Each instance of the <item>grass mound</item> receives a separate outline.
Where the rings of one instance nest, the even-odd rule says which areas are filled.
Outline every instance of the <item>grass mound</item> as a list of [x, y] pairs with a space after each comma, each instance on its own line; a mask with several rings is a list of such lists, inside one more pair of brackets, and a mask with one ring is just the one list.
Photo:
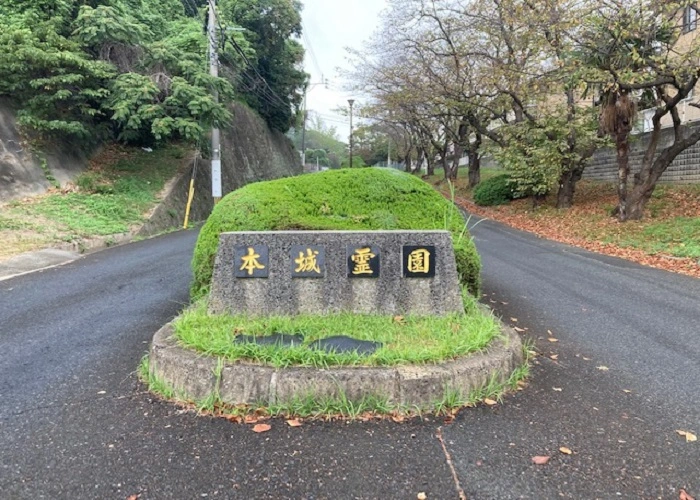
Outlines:
[[201, 230], [194, 252], [193, 263], [194, 281], [191, 290], [193, 300], [204, 296], [209, 289], [220, 233], [231, 231], [306, 230], [419, 230], [446, 229], [452, 232], [457, 268], [461, 284], [473, 295], [478, 295], [480, 286], [480, 260], [474, 245], [466, 231], [464, 220], [458, 210], [447, 200], [419, 178], [390, 169], [356, 169], [333, 170], [315, 174], [250, 184], [228, 195], [219, 202]]

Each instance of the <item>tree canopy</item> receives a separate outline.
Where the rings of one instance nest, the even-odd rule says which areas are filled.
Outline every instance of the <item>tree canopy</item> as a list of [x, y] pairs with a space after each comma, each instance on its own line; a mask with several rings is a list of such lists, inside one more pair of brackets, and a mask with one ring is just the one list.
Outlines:
[[[510, 171], [516, 192], [537, 197], [556, 191], [559, 208], [572, 205], [575, 183], [581, 178], [589, 157], [610, 138], [618, 143], [618, 152], [634, 125], [634, 108], [639, 106], [654, 110], [652, 142], [632, 191], [632, 218], [638, 218], [660, 175], [681, 150], [699, 140], [685, 130], [674, 110], [696, 85], [700, 74], [700, 37], [685, 34], [696, 27], [685, 26], [683, 13], [695, 8], [695, 1], [677, 0], [660, 2], [653, 0], [390, 0], [381, 27], [364, 49], [351, 54], [355, 62], [352, 74], [356, 89], [370, 96], [367, 107], [379, 121], [403, 132], [407, 165], [412, 158], [428, 165], [429, 174], [436, 158], [442, 163], [446, 178], [455, 178], [459, 158], [465, 153], [469, 156], [470, 184], [477, 184], [480, 155], [489, 154]], [[659, 148], [658, 136], [663, 120], [674, 126], [676, 139], [672, 148]], [[620, 189], [620, 206], [626, 214], [625, 189]], [[627, 183], [626, 170], [621, 165], [621, 186]]]
[[306, 76], [298, 67], [304, 51], [294, 38], [300, 34], [299, 4], [278, 0], [223, 0], [218, 7], [219, 56], [224, 67], [219, 78], [211, 77], [208, 70], [206, 20], [207, 1], [196, 0], [0, 0], [0, 95], [12, 100], [18, 108], [18, 120], [21, 126], [38, 133], [91, 141], [112, 137], [129, 142], [146, 144], [169, 138], [198, 141], [213, 124], [223, 127], [232, 119], [227, 104], [233, 97], [246, 101], [263, 116], [272, 128], [286, 131], [292, 123]]

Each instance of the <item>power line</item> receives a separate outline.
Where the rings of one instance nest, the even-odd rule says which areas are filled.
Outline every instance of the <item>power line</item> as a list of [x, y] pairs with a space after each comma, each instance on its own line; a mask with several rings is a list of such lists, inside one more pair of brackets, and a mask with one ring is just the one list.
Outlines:
[[[258, 79], [262, 82], [265, 88], [261, 89], [256, 85], [251, 88], [251, 91], [255, 92], [263, 101], [270, 105], [284, 109], [288, 109], [291, 105], [280, 97], [271, 87], [265, 78], [261, 75], [256, 66], [249, 59], [244, 51], [236, 41], [227, 34], [217, 15], [216, 21], [221, 34], [222, 46], [224, 50], [227, 39], [229, 41], [236, 52], [245, 62], [249, 68], [253, 70]], [[227, 58], [227, 62], [235, 67], [238, 65], [228, 57], [227, 53], [222, 51], [221, 55]], [[199, 10], [196, 4], [191, 0], [185, 0], [188, 4], [196, 12]], [[252, 82], [254, 78], [241, 69], [241, 73]], [[208, 0], [209, 7], [212, 8], [213, 0]], [[209, 41], [214, 41], [214, 37], [208, 34]]]
[[316, 56], [315, 52], [311, 43], [310, 39], [307, 34], [307, 29], [302, 19], [301, 23], [302, 29], [302, 38], [309, 53], [311, 57], [312, 62], [317, 71], [322, 77], [324, 73], [321, 69]]

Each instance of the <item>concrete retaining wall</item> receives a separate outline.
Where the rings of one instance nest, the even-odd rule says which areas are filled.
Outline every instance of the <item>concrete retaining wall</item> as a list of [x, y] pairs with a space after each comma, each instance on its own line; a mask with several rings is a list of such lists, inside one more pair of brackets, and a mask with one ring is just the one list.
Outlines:
[[47, 178], [47, 174], [53, 176], [62, 186], [70, 181], [87, 167], [87, 153], [68, 144], [55, 144], [46, 148], [40, 153], [34, 152], [31, 146], [20, 134], [18, 130], [14, 111], [6, 100], [0, 100], [0, 202], [5, 202], [13, 199], [42, 193], [51, 187], [51, 183]]
[[[302, 174], [302, 167], [299, 157], [288, 138], [283, 134], [270, 130], [262, 118], [244, 104], [234, 103], [232, 109], [234, 120], [232, 126], [221, 131], [222, 153], [222, 191], [224, 195], [248, 183]], [[155, 234], [174, 227], [181, 227], [183, 223], [191, 176], [195, 158], [191, 158], [175, 180], [169, 185], [161, 203], [138, 234], [144, 236]], [[213, 199], [211, 195], [211, 167], [209, 161], [198, 159], [195, 183], [195, 194], [190, 215], [190, 222], [202, 221], [207, 218], [213, 207]]]

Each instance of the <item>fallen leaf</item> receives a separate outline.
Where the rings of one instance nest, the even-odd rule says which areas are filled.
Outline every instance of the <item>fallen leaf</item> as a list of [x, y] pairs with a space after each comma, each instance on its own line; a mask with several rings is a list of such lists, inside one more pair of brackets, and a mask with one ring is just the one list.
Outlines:
[[501, 304], [506, 305], [508, 305], [508, 302], [501, 301]]
[[553, 386], [553, 390], [559, 392], [563, 391], [562, 390], [562, 388], [554, 387]]
[[271, 426], [268, 424], [257, 424], [252, 428], [253, 432], [258, 433], [266, 432], [270, 430]]
[[567, 455], [571, 455], [573, 452], [569, 448], [565, 447], [560, 447], [559, 450], [562, 453]]
[[403, 423], [405, 420], [405, 418], [401, 415], [396, 414], [391, 416], [391, 420], [396, 423]]
[[126, 499], [129, 500], [138, 500], [140, 498], [141, 494], [133, 494], [135, 495], [131, 495]]
[[548, 341], [551, 342], [558, 342], [559, 340], [555, 338], [548, 338]]
[[286, 421], [286, 423], [291, 427], [298, 427], [302, 426], [302, 422], [300, 420], [296, 419], [291, 419]]
[[633, 392], [631, 390], [623, 389], [623, 392], [628, 394]]
[[513, 327], [513, 328], [516, 332], [521, 333], [525, 332], [526, 330], [522, 328], [520, 328], [516, 326]]
[[427, 499], [427, 495], [423, 492], [419, 492], [417, 496], [417, 500], [425, 500]]
[[685, 437], [686, 438], [686, 442], [693, 442], [697, 441], [697, 436], [689, 431], [677, 430], [676, 432], [680, 435]]
[[393, 317], [394, 322], [401, 324], [405, 324], [405, 318], [402, 316], [398, 315]]
[[694, 497], [690, 496], [684, 489], [680, 489], [679, 494], [680, 494], [679, 499], [680, 500], [695, 500]]
[[551, 457], [547, 456], [536, 456], [532, 457], [532, 462], [537, 465], [544, 465], [548, 463]]
[[558, 355], [556, 354], [552, 354], [554, 355], [550, 355], [550, 358], [553, 360], [558, 360]]
[[551, 330], [547, 330], [547, 332], [549, 336], [553, 336], [553, 334]]
[[517, 324], [518, 320], [519, 319], [512, 317], [510, 318], [512, 322], [516, 322]]
[[499, 404], [495, 400], [488, 398], [483, 399], [484, 403], [490, 406], [496, 405]]
[[609, 368], [606, 366], [598, 366], [597, 369], [603, 371], [609, 371]]
[[244, 418], [244, 423], [249, 424], [256, 423], [259, 421], [259, 417], [255, 415], [246, 415]]
[[586, 361], [590, 361], [591, 359], [592, 358], [582, 357], [582, 359]]

